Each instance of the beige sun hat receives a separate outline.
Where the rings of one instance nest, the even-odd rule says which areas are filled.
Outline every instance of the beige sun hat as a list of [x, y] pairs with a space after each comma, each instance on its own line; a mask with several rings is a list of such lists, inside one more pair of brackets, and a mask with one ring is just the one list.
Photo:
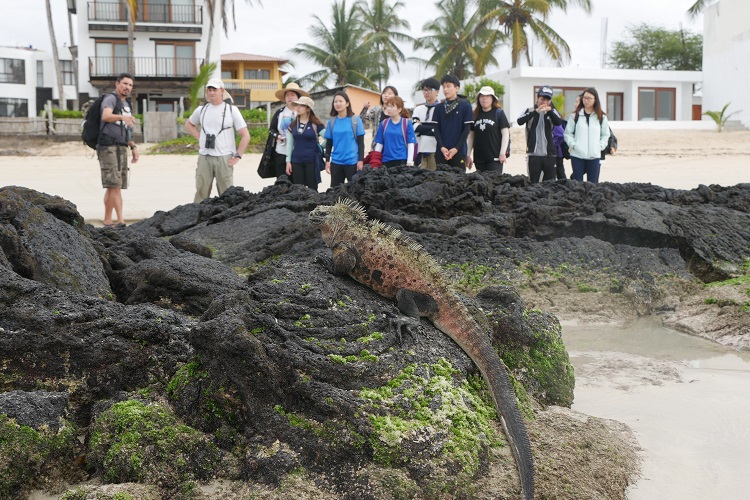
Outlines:
[[494, 98], [497, 99], [497, 97], [493, 88], [489, 86], [483, 86], [478, 92], [479, 95], [490, 95]]
[[294, 82], [290, 82], [285, 88], [276, 91], [275, 96], [279, 101], [283, 101], [285, 95], [287, 91], [291, 91], [297, 94], [298, 97], [302, 97], [305, 96], [309, 97], [309, 93], [303, 90], [298, 84]]
[[303, 105], [307, 106], [307, 107], [312, 109], [314, 106], [314, 100], [307, 96], [303, 96], [293, 102], [294, 104]]

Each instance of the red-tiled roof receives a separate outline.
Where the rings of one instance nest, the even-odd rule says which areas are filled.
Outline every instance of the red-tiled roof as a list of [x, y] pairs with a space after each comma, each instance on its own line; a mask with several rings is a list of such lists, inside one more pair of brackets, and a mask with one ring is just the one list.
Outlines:
[[236, 52], [232, 53], [224, 54], [221, 55], [221, 61], [232, 61], [257, 62], [274, 62], [285, 63], [289, 61], [286, 59], [268, 56], [259, 55]]

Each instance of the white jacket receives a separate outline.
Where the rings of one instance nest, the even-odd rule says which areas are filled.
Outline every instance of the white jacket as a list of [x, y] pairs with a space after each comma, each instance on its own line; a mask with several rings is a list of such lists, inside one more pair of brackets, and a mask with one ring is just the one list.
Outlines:
[[577, 123], [573, 115], [568, 120], [564, 135], [564, 140], [568, 145], [571, 157], [585, 159], [601, 159], [601, 151], [605, 149], [608, 143], [610, 134], [607, 116], [603, 114], [601, 124], [593, 112], [587, 122], [583, 109], [579, 113]]

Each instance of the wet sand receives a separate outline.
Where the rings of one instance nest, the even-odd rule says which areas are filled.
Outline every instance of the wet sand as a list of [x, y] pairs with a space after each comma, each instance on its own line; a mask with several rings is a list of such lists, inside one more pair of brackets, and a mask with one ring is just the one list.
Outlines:
[[631, 427], [643, 449], [642, 477], [628, 491], [628, 498], [635, 500], [733, 499], [746, 498], [750, 487], [750, 427], [747, 422], [750, 410], [750, 353], [741, 354], [711, 342], [663, 328], [655, 318], [646, 318], [626, 327], [563, 325], [563, 336], [576, 372], [576, 382], [574, 410], [594, 416], [617, 420]]

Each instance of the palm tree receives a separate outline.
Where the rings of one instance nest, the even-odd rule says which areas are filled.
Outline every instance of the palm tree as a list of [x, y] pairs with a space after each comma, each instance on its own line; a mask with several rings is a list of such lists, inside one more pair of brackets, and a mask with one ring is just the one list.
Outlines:
[[436, 75], [454, 74], [460, 79], [475, 75], [479, 76], [483, 75], [487, 66], [497, 64], [494, 53], [502, 37], [502, 33], [480, 25], [481, 14], [477, 9], [470, 13], [470, 8], [475, 4], [474, 0], [448, 0], [437, 3], [436, 7], [441, 15], [425, 24], [423, 30], [427, 35], [419, 39], [415, 44], [415, 48], [425, 48], [433, 55], [423, 62], [429, 67], [433, 68]]
[[[234, 0], [205, 0], [205, 7], [208, 12], [210, 22], [206, 47], [206, 55], [204, 64], [210, 63], [210, 54], [214, 28], [214, 23], [217, 7], [221, 14], [221, 23], [224, 34], [227, 35], [229, 31], [229, 22], [231, 18], [233, 30], [236, 30], [236, 22], [234, 4]], [[253, 0], [245, 0], [249, 5], [253, 5]], [[263, 6], [261, 0], [255, 0], [261, 7]]]
[[51, 5], [50, 0], [46, 0], [46, 10], [50, 39], [52, 47], [58, 89], [59, 99], [59, 108], [64, 110], [67, 109], [67, 104], [64, 96], [62, 70], [61, 63], [59, 57], [58, 48], [55, 35], [51, 10]]
[[378, 37], [379, 41], [375, 45], [376, 52], [384, 59], [383, 73], [378, 82], [378, 88], [382, 88], [383, 81], [387, 81], [390, 75], [389, 62], [392, 61], [398, 70], [400, 62], [406, 61], [403, 53], [394, 42], [414, 42], [414, 38], [398, 30], [408, 30], [410, 26], [409, 22], [398, 17], [397, 11], [404, 7], [404, 3], [398, 0], [392, 5], [386, 0], [372, 0], [369, 5], [366, 0], [361, 0], [355, 5], [361, 14], [361, 18], [365, 30]]
[[74, 109], [78, 109], [79, 103], [78, 96], [79, 98], [79, 91], [78, 58], [78, 48], [75, 42], [74, 33], [74, 28], [71, 11], [69, 9], [67, 13], [68, 17], [69, 37], [70, 38], [69, 47], [72, 59], [72, 63], [73, 79], [75, 91], [74, 101]]
[[383, 75], [384, 61], [376, 51], [377, 44], [385, 38], [384, 33], [367, 35], [362, 26], [360, 10], [354, 6], [347, 11], [346, 0], [340, 2], [334, 1], [332, 5], [331, 18], [332, 25], [329, 29], [318, 16], [312, 16], [317, 23], [308, 28], [314, 43], [300, 43], [290, 51], [294, 54], [300, 55], [312, 61], [323, 68], [302, 77], [301, 81], [312, 84], [312, 90], [325, 88], [330, 78], [335, 78], [335, 85], [353, 84], [372, 89], [378, 88], [375, 82]]
[[496, 23], [511, 40], [511, 53], [512, 67], [517, 67], [521, 56], [526, 55], [528, 65], [532, 64], [529, 50], [530, 44], [529, 35], [539, 41], [548, 55], [560, 65], [570, 57], [570, 49], [567, 43], [545, 22], [554, 8], [558, 8], [565, 12], [570, 4], [575, 4], [583, 8], [586, 13], [591, 13], [591, 0], [480, 0], [480, 10], [483, 14], [481, 24], [488, 26]]
[[694, 19], [709, 5], [714, 2], [712, 0], [696, 0], [696, 2], [689, 8], [687, 12], [690, 19]]

